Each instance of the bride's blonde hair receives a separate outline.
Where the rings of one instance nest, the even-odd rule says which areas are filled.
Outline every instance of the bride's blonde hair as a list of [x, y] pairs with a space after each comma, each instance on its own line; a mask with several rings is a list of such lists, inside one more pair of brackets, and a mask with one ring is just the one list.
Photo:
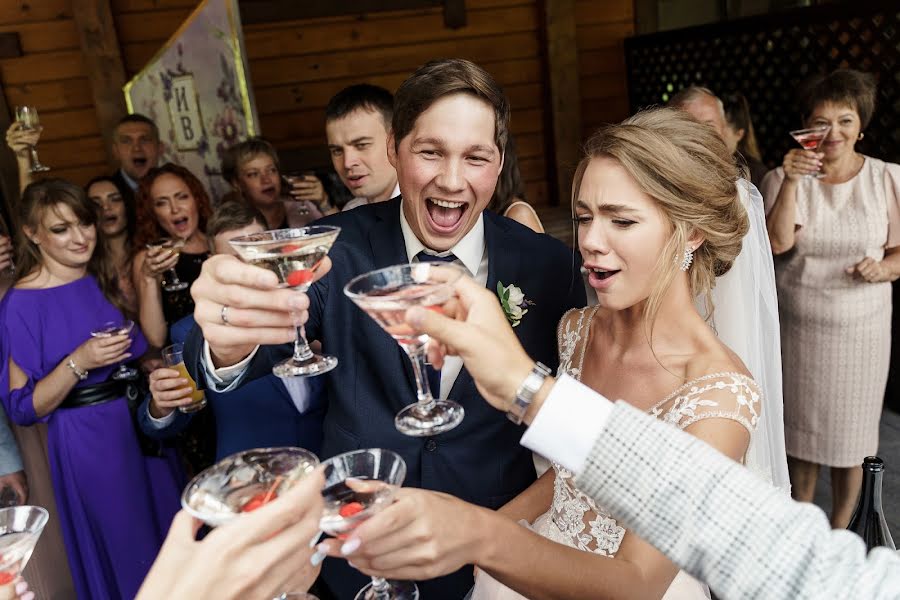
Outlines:
[[701, 234], [705, 241], [693, 251], [693, 262], [688, 271], [691, 296], [703, 295], [712, 314], [711, 291], [715, 284], [715, 278], [728, 272], [741, 249], [742, 240], [749, 228], [749, 219], [738, 195], [737, 184], [740, 172], [724, 142], [711, 127], [699, 123], [682, 111], [669, 108], [658, 108], [640, 112], [620, 123], [600, 128], [585, 145], [585, 156], [579, 164], [574, 177], [572, 197], [573, 211], [587, 166], [594, 157], [607, 156], [616, 159], [635, 181], [642, 191], [654, 199], [672, 224], [672, 234], [656, 265], [656, 283], [645, 306], [645, 321], [651, 331], [662, 300], [679, 270], [688, 241], [695, 232]]

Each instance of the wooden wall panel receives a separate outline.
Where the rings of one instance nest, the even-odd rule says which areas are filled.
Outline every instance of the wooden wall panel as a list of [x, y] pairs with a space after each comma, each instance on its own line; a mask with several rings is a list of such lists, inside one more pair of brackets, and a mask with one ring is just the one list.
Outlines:
[[[444, 28], [442, 9], [419, 9], [247, 26], [245, 36], [252, 80], [263, 131], [282, 149], [324, 147], [323, 108], [335, 91], [362, 80], [395, 90], [411, 70], [430, 59], [449, 56], [468, 57], [488, 69], [507, 90], [513, 109], [513, 127], [530, 201], [539, 204], [552, 201], [546, 185], [549, 161], [545, 155], [552, 132], [547, 130], [547, 93], [543, 75], [541, 0], [466, 0], [467, 26], [455, 30]], [[68, 176], [80, 183], [105, 170], [104, 150], [73, 20], [71, 0], [8, 0], [0, 2], [0, 32], [17, 31], [24, 54], [21, 58], [0, 60], [0, 76], [9, 106], [29, 103], [40, 108], [45, 130], [40, 156], [55, 169], [50, 174]], [[628, 116], [622, 39], [634, 32], [633, 0], [576, 0], [576, 13], [583, 130], [586, 134], [600, 124]], [[109, 0], [128, 77], [139, 71], [190, 13], [198, 0]]]
[[[0, 3], [0, 32], [13, 31], [19, 35], [24, 56], [0, 61], [0, 77], [6, 102], [10, 108], [21, 105], [32, 105], [38, 108], [44, 130], [39, 147], [41, 160], [52, 168], [48, 176], [70, 178], [81, 185], [91, 177], [110, 170], [105, 164], [105, 153], [95, 112], [89, 83], [72, 14], [72, 0], [7, 0]], [[4, 146], [0, 151], [9, 152]]]
[[633, 0], [606, 0], [599, 2], [592, 0], [578, 0], [576, 6], [578, 19], [577, 42], [579, 53], [579, 68], [582, 102], [582, 124], [583, 134], [586, 139], [600, 125], [621, 120], [628, 116], [626, 65], [624, 59], [624, 39], [635, 34]]

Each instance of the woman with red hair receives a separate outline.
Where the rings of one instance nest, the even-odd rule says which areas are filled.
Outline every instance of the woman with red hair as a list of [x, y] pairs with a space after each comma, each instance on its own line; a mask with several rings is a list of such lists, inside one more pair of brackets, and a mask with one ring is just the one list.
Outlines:
[[[180, 281], [190, 284], [199, 276], [202, 263], [209, 255], [209, 246], [204, 232], [211, 210], [209, 197], [200, 181], [186, 168], [170, 163], [151, 170], [141, 181], [136, 198], [138, 222], [134, 246], [136, 250], [132, 268], [132, 275], [138, 296], [140, 325], [151, 345], [160, 348], [165, 345], [168, 338], [168, 325], [193, 312], [194, 304], [188, 288], [171, 291], [165, 289], [172, 282], [167, 280], [172, 268]], [[181, 244], [180, 252], [153, 244], [166, 237]]]

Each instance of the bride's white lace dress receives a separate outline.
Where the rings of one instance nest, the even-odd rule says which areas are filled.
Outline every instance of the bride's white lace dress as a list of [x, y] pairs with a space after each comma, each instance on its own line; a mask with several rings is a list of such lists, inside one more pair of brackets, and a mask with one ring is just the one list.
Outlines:
[[[573, 474], [556, 464], [552, 464], [555, 474], [553, 502], [549, 510], [538, 518], [531, 527], [536, 533], [561, 544], [606, 557], [614, 557], [627, 533], [609, 513], [576, 487]], [[705, 418], [723, 418], [735, 420], [752, 433], [758, 421], [760, 406], [760, 393], [752, 379], [741, 373], [710, 374], [685, 383], [652, 407], [649, 412], [662, 420], [682, 429]], [[561, 320], [558, 332], [560, 362], [559, 371], [580, 380], [590, 324], [599, 307], [590, 307], [569, 311]], [[486, 572], [480, 571], [471, 598], [475, 600], [512, 600], [526, 598], [493, 579]], [[692, 600], [709, 598], [706, 586], [680, 571], [664, 595], [664, 600]], [[722, 402], [722, 390], [729, 390], [731, 402]], [[707, 395], [712, 390], [716, 390], [715, 401]]]

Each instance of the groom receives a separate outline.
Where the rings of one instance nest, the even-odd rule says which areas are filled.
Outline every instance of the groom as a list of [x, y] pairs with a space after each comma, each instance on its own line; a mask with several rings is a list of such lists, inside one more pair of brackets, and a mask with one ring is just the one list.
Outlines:
[[[573, 252], [559, 242], [485, 210], [492, 197], [502, 165], [510, 109], [504, 93], [490, 75], [471, 62], [455, 59], [430, 62], [413, 73], [397, 91], [387, 153], [397, 172], [401, 197], [326, 218], [318, 223], [341, 226], [341, 233], [330, 253], [333, 268], [309, 290], [309, 319], [305, 325], [308, 339], [321, 341], [324, 352], [339, 357], [339, 367], [324, 376], [328, 401], [321, 458], [360, 448], [378, 447], [396, 450], [407, 463], [406, 485], [441, 491], [496, 510], [531, 484], [536, 477], [530, 452], [518, 445], [523, 430], [484, 402], [460, 360], [446, 362], [441, 371], [440, 395], [460, 403], [466, 410], [462, 425], [446, 433], [424, 438], [403, 436], [394, 428], [394, 414], [416, 399], [411, 363], [396, 342], [344, 295], [343, 286], [356, 275], [386, 266], [418, 261], [428, 256], [450, 257], [492, 292], [500, 285], [518, 287], [529, 305], [515, 331], [527, 352], [555, 370], [557, 363], [556, 325], [566, 310], [586, 304]], [[307, 302], [301, 295], [275, 289], [265, 272], [226, 256], [209, 258], [193, 288], [198, 326], [187, 341], [188, 370], [216, 390], [225, 390], [270, 372], [272, 365], [290, 354], [291, 345], [260, 345], [256, 343], [289, 340], [287, 302]], [[472, 585], [472, 568], [465, 568], [446, 577], [419, 584], [423, 598], [459, 600]], [[351, 598], [367, 579], [344, 562], [331, 560], [324, 566], [323, 576], [338, 598]]]

